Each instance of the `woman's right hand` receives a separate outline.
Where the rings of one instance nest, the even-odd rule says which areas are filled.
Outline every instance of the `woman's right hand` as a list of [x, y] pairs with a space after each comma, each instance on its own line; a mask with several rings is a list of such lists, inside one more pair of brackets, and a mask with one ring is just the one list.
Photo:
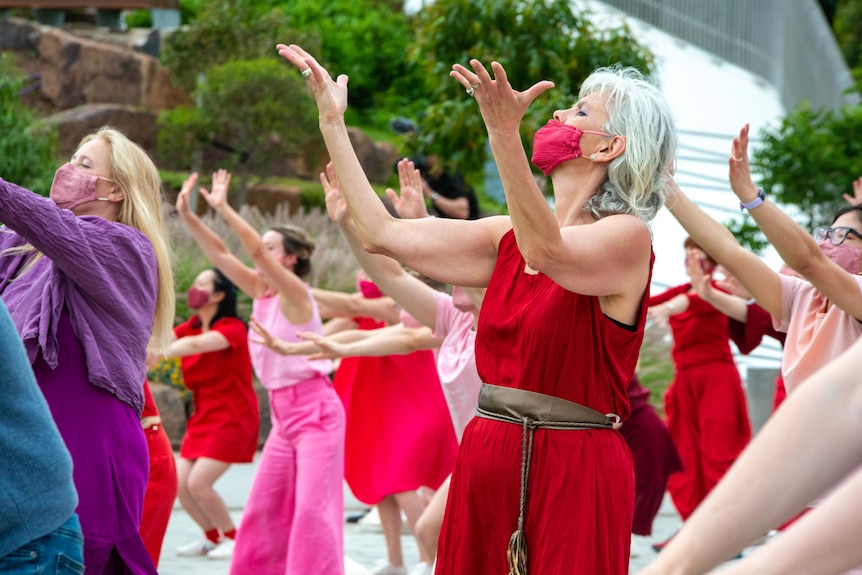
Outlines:
[[707, 302], [710, 302], [713, 288], [711, 283], [712, 281], [712, 276], [704, 271], [703, 266], [706, 260], [702, 257], [695, 255], [687, 255], [685, 262], [686, 270], [691, 281], [691, 285], [700, 298]]
[[198, 180], [198, 173], [192, 172], [183, 183], [180, 191], [177, 197], [176, 204], [177, 212], [184, 218], [191, 215], [190, 204], [190, 199], [191, 193]]
[[312, 91], [318, 106], [320, 121], [337, 121], [342, 118], [347, 108], [348, 85], [348, 77], [343, 74], [338, 76], [336, 81], [333, 81], [328, 71], [319, 64], [316, 59], [299, 46], [293, 45], [277, 44], [278, 54], [293, 64], [301, 73], [310, 70], [306, 77], [307, 82]]

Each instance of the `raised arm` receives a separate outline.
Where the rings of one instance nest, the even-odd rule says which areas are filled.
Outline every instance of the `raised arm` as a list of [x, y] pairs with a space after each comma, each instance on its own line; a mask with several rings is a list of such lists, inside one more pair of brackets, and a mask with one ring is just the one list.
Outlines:
[[434, 337], [431, 329], [426, 327], [412, 328], [399, 325], [375, 330], [366, 330], [367, 336], [349, 343], [340, 343], [335, 336], [327, 338], [311, 332], [300, 334], [320, 347], [320, 352], [309, 357], [309, 359], [335, 359], [352, 356], [376, 356], [401, 355], [407, 354], [422, 350], [437, 349], [442, 343], [442, 339]]
[[397, 219], [390, 216], [375, 193], [362, 169], [349, 138], [343, 115], [347, 105], [347, 77], [341, 74], [335, 82], [320, 64], [299, 46], [278, 44], [279, 54], [301, 70], [311, 69], [307, 79], [318, 104], [320, 128], [330, 156], [343, 186], [342, 190], [365, 248], [370, 251], [391, 256], [419, 272], [444, 282], [460, 285], [481, 287], [487, 285], [495, 264], [499, 240], [510, 227], [509, 218], [499, 217], [472, 221], [437, 218], [412, 220]]
[[[327, 210], [332, 220], [337, 223], [353, 254], [366, 274], [375, 282], [382, 292], [391, 297], [413, 317], [423, 325], [433, 329], [436, 324], [436, 316], [438, 292], [405, 271], [400, 264], [390, 257], [366, 252], [362, 247], [361, 241], [347, 209], [336, 178], [334, 167], [330, 163], [325, 172], [320, 175], [321, 183], [325, 191]], [[399, 173], [403, 184], [411, 185], [413, 175], [399, 163]], [[402, 198], [405, 194], [405, 185], [402, 185]]]
[[672, 214], [696, 243], [715, 260], [733, 274], [759, 304], [777, 318], [781, 318], [781, 289], [779, 275], [766, 265], [758, 256], [742, 247], [727, 228], [712, 218], [690, 200], [679, 188], [673, 180], [669, 180], [669, 194], [666, 205]]
[[[862, 386], [858, 385], [858, 373], [862, 367], [862, 341], [859, 341], [837, 359], [817, 372], [788, 397], [721, 481], [652, 564], [640, 575], [696, 575], [708, 573], [714, 567], [736, 554], [756, 538], [786, 521], [857, 467], [862, 446]], [[833, 515], [839, 506], [831, 504], [817, 508], [773, 542], [764, 546], [751, 557], [738, 562], [727, 573], [739, 574], [836, 573], [858, 563], [860, 559], [826, 552], [837, 541], [842, 541], [858, 553], [856, 530], [850, 530], [846, 539]], [[845, 507], [840, 526], [859, 521], [858, 505]], [[803, 567], [793, 562], [817, 552], [824, 553], [820, 562]], [[802, 545], [803, 538], [790, 535], [799, 527], [810, 539]], [[826, 563], [831, 569], [820, 569]]]
[[[523, 92], [515, 91], [509, 84], [505, 70], [497, 61], [492, 63], [493, 78], [480, 61], [470, 60], [471, 70], [456, 63], [451, 74], [475, 97], [488, 131], [490, 146], [500, 173], [518, 246], [529, 267], [546, 275], [568, 290], [589, 295], [616, 297], [621, 303], [619, 311], [603, 302], [601, 307], [610, 316], [628, 322], [620, 315], [631, 316], [632, 301], [640, 297], [647, 282], [651, 243], [649, 229], [643, 221], [632, 215], [614, 215], [595, 221], [582, 211], [580, 205], [558, 205], [556, 214], [550, 209], [533, 176], [524, 150], [519, 131], [522, 118], [530, 104], [554, 83], [542, 80]], [[599, 167], [600, 162], [610, 161], [622, 154], [625, 148], [624, 138], [613, 137], [605, 150], [601, 151], [588, 180], [574, 184], [555, 179], [555, 186], [599, 188], [607, 168]]]
[[[757, 206], [749, 210], [756, 223], [787, 265], [808, 280], [834, 304], [858, 320], [862, 321], [862, 294], [855, 279], [823, 253], [814, 238], [774, 204], [767, 199]], [[730, 183], [735, 194], [743, 204], [755, 200], [760, 192], [751, 179], [748, 155], [748, 139], [749, 127], [747, 123], [734, 140], [732, 154], [729, 160]]]
[[198, 179], [198, 173], [192, 173], [184, 182], [176, 202], [176, 208], [186, 227], [199, 247], [212, 265], [222, 271], [239, 289], [253, 298], [261, 297], [267, 287], [264, 280], [235, 256], [227, 247], [220, 237], [203, 222], [190, 208], [190, 199], [191, 193]]
[[288, 319], [295, 323], [303, 323], [311, 318], [312, 310], [312, 303], [304, 283], [296, 274], [286, 268], [271, 255], [260, 234], [231, 207], [227, 200], [231, 174], [223, 169], [213, 174], [213, 184], [212, 191], [201, 188], [200, 193], [211, 207], [222, 216], [237, 236], [258, 269], [263, 273], [267, 284], [280, 293], [282, 309]]
[[370, 299], [364, 297], [358, 293], [349, 294], [347, 293], [317, 288], [312, 288], [312, 294], [318, 306], [321, 318], [348, 317], [370, 317], [391, 325], [401, 323], [397, 307], [393, 299], [389, 297], [374, 298]]
[[698, 258], [694, 261], [688, 261], [692, 258], [686, 258], [686, 265], [693, 287], [702, 300], [708, 303], [720, 312], [734, 320], [745, 323], [747, 319], [748, 311], [747, 301], [742, 298], [717, 289], [713, 283], [712, 276], [704, 271], [701, 264], [702, 260]]

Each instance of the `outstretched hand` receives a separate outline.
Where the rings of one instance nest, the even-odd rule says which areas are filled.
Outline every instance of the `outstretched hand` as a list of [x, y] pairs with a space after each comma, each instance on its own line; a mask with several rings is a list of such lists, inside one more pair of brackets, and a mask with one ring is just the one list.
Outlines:
[[176, 204], [176, 211], [183, 217], [191, 215], [190, 206], [190, 199], [191, 193], [197, 183], [198, 177], [197, 173], [193, 171], [185, 180], [177, 197]]
[[299, 46], [293, 45], [277, 44], [278, 54], [289, 61], [302, 73], [311, 89], [317, 103], [321, 121], [326, 120], [337, 120], [342, 117], [347, 108], [347, 91], [348, 77], [340, 74], [334, 82], [328, 71], [319, 64], [316, 59]]
[[846, 193], [842, 195], [844, 199], [849, 205], [856, 206], [862, 205], [862, 176], [853, 181], [852, 188], [853, 186], [853, 197]]
[[313, 343], [319, 347], [320, 351], [314, 354], [307, 356], [307, 360], [315, 360], [328, 359], [332, 360], [345, 357], [348, 353], [346, 346], [342, 344], [333, 341], [319, 334], [312, 332], [298, 332], [297, 335], [302, 338]]
[[692, 287], [703, 300], [708, 302], [710, 300], [711, 292], [713, 288], [711, 284], [712, 280], [711, 274], [704, 271], [703, 266], [706, 261], [702, 256], [691, 255], [686, 257], [685, 262], [686, 270], [690, 278]]
[[742, 202], [746, 203], [750, 202], [756, 198], [758, 194], [758, 189], [752, 181], [748, 154], [749, 132], [749, 125], [745, 124], [740, 131], [739, 135], [733, 139], [731, 156], [729, 159], [729, 178], [732, 190]]
[[325, 172], [320, 173], [320, 180], [325, 193], [325, 202], [328, 215], [333, 222], [339, 225], [345, 224], [351, 220], [351, 216], [347, 204], [339, 187], [334, 166], [331, 161], [326, 165]]
[[199, 190], [200, 194], [215, 211], [219, 211], [229, 204], [227, 201], [231, 175], [226, 169], [221, 169], [213, 173], [212, 180], [212, 190], [210, 191], [202, 187]]
[[404, 158], [397, 163], [399, 178], [400, 195], [390, 188], [385, 189], [387, 196], [392, 203], [399, 216], [404, 219], [418, 219], [428, 217], [428, 214], [424, 199], [423, 188], [426, 185], [419, 171], [411, 160]]
[[507, 79], [507, 75], [502, 65], [495, 61], [490, 64], [494, 75], [493, 79], [480, 60], [470, 59], [471, 70], [459, 64], [454, 64], [450, 76], [458, 81], [477, 101], [484, 121], [489, 132], [517, 133], [522, 119], [527, 109], [536, 98], [554, 86], [553, 82], [542, 80], [522, 92], [514, 90]]

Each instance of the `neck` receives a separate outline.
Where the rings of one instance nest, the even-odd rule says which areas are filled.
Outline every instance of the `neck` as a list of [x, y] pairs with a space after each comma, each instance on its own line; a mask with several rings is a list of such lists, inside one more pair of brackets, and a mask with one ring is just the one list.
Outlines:
[[202, 331], [208, 331], [210, 327], [212, 321], [217, 312], [217, 306], [206, 306], [198, 311], [197, 314], [201, 322]]
[[554, 191], [556, 217], [561, 227], [594, 222], [596, 218], [589, 212], [585, 212], [584, 207], [589, 199], [599, 192], [601, 184], [606, 176], [606, 170], [603, 165], [584, 159], [567, 162], [557, 168], [551, 175]]

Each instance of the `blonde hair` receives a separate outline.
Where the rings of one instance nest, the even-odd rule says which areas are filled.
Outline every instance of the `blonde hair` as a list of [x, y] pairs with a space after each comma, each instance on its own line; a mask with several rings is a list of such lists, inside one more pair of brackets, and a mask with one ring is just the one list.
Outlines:
[[107, 143], [110, 149], [110, 179], [117, 183], [125, 194], [118, 213], [117, 222], [139, 230], [149, 238], [156, 258], [158, 273], [158, 288], [152, 333], [149, 342], [149, 348], [158, 353], [166, 352], [170, 346], [175, 310], [175, 295], [171, 256], [162, 211], [162, 194], [160, 177], [156, 166], [144, 150], [115, 128], [106, 126], [83, 138], [78, 147], [98, 138]]
[[636, 69], [616, 66], [597, 69], [582, 83], [579, 98], [598, 93], [605, 97], [608, 120], [603, 129], [608, 133], [625, 137], [626, 143], [625, 152], [610, 163], [607, 176], [600, 189], [587, 203], [585, 208], [598, 218], [611, 214], [625, 213], [632, 214], [646, 221], [652, 220], [665, 202], [668, 170], [675, 157], [678, 136], [673, 116], [661, 92]]

